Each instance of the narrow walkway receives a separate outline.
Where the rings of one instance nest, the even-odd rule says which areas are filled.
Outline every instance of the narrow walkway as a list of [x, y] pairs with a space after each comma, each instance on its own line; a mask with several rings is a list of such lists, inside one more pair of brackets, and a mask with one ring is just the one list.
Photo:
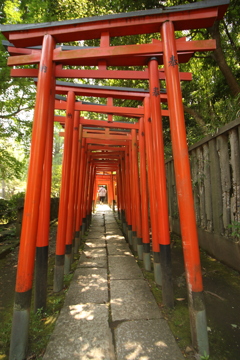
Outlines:
[[43, 360], [70, 360], [74, 359], [85, 360], [178, 360], [184, 359], [154, 298], [117, 224], [111, 209], [105, 205], [98, 205], [96, 214], [92, 217], [92, 222], [84, 249], [80, 259], [55, 328], [45, 353]]

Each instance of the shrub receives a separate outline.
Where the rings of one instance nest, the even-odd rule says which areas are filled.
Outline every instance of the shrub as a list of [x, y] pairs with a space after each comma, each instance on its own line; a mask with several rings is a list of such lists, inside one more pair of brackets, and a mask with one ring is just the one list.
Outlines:
[[10, 198], [12, 199], [8, 200], [0, 199], [0, 220], [1, 222], [10, 223], [16, 221], [17, 217], [18, 209], [20, 205], [23, 206], [23, 201], [25, 194], [22, 192], [15, 194]]

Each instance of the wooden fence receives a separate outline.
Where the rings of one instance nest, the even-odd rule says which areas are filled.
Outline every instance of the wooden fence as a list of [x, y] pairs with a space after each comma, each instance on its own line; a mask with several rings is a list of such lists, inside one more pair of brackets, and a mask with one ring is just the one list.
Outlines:
[[[206, 137], [189, 148], [189, 153], [191, 166], [192, 180], [195, 208], [199, 239], [199, 243], [202, 248], [219, 260], [225, 263], [240, 272], [240, 117], [232, 122], [222, 127], [214, 134]], [[172, 231], [180, 234], [180, 230], [177, 201], [175, 183], [173, 159], [168, 159], [166, 163], [170, 223]]]

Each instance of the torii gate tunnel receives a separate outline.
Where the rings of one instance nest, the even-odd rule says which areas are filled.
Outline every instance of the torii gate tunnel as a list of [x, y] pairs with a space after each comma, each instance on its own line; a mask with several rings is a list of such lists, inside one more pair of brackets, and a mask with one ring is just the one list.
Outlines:
[[[36, 263], [35, 308], [44, 308], [46, 301], [46, 282], [48, 247], [53, 131], [54, 121], [60, 122], [64, 129], [64, 152], [59, 210], [54, 279], [54, 291], [59, 292], [63, 287], [63, 274], [70, 271], [72, 250], [77, 251], [82, 236], [91, 221], [92, 201], [96, 199], [97, 186], [104, 183], [108, 188], [108, 200], [110, 205], [117, 201], [118, 216], [122, 222], [124, 234], [133, 250], [144, 263], [145, 269], [151, 270], [150, 255], [149, 214], [152, 233], [151, 243], [154, 261], [155, 282], [162, 286], [163, 304], [172, 308], [174, 301], [172, 284], [167, 192], [165, 171], [162, 116], [169, 116], [185, 266], [188, 289], [190, 320], [193, 346], [202, 354], [209, 351], [201, 269], [190, 172], [180, 81], [191, 81], [191, 73], [179, 73], [179, 63], [188, 61], [196, 51], [210, 51], [216, 48], [215, 40], [189, 41], [185, 38], [175, 39], [175, 31], [211, 27], [216, 20], [222, 19], [230, 0], [213, 0], [166, 8], [48, 23], [9, 25], [1, 26], [1, 30], [8, 40], [9, 66], [37, 65], [33, 68], [11, 69], [11, 75], [21, 77], [35, 77], [37, 85], [36, 101], [33, 124], [30, 162], [22, 228], [16, 284], [16, 291], [10, 351], [10, 359], [25, 359], [27, 346], [29, 318], [35, 259]], [[149, 90], [85, 85], [56, 81], [56, 78], [125, 79], [144, 79], [149, 81]], [[153, 39], [152, 43], [115, 46], [111, 46], [110, 38], [149, 33], [160, 33], [161, 39]], [[63, 43], [100, 38], [100, 46], [92, 48], [57, 45]], [[114, 99], [133, 99], [139, 101], [139, 108], [114, 106]], [[107, 114], [108, 121], [86, 119], [80, 114], [84, 111]], [[106, 105], [78, 101], [81, 96], [106, 97]], [[136, 120], [123, 122], [114, 121], [115, 114]], [[141, 71], [121, 70], [122, 66], [146, 67]], [[66, 117], [54, 116], [54, 109], [66, 110]], [[166, 81], [166, 91], [160, 91], [159, 80]], [[168, 105], [168, 111], [161, 108], [162, 102]], [[85, 66], [94, 66], [94, 70], [84, 69]], [[69, 65], [76, 69], [64, 69]]]

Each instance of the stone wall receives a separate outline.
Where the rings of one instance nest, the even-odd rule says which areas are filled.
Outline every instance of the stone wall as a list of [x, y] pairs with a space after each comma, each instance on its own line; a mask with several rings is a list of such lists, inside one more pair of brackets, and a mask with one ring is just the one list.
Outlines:
[[[196, 217], [200, 246], [219, 260], [239, 271], [240, 271], [240, 167], [240, 118], [239, 118], [219, 129], [215, 134], [208, 136], [189, 148], [189, 152], [191, 167], [193, 191]], [[173, 231], [180, 234], [179, 220], [176, 193], [174, 171], [173, 159], [168, 159], [166, 163], [170, 223]]]

